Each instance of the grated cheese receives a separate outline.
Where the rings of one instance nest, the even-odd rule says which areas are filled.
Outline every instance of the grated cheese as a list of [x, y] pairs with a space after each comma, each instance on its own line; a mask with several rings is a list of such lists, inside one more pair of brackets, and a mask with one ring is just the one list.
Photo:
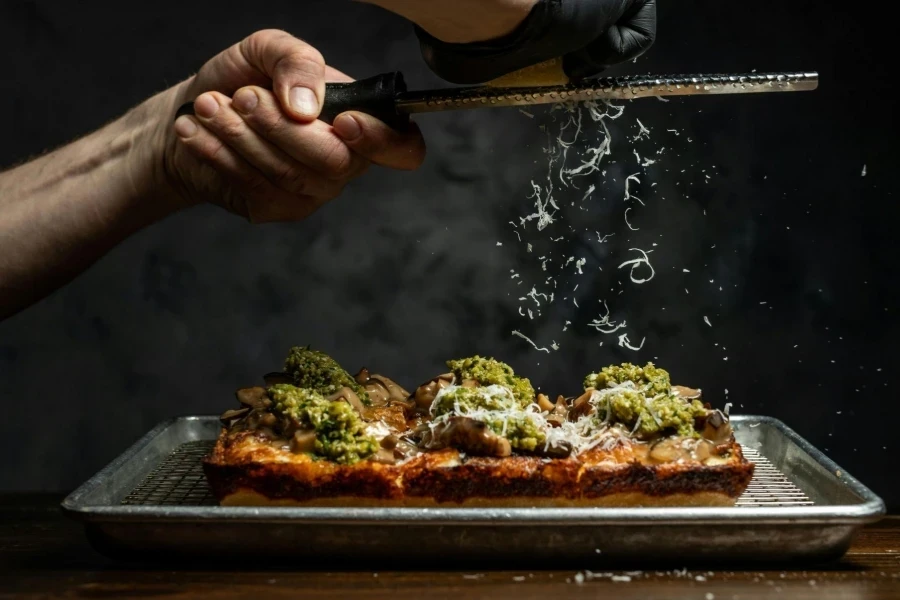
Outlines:
[[544, 347], [538, 347], [537, 344], [528, 337], [516, 330], [512, 330], [512, 335], [519, 337], [530, 343], [536, 350], [541, 351], [548, 353], [551, 351]]
[[[631, 248], [630, 251], [636, 251], [641, 253], [643, 257], [623, 262], [618, 268], [622, 268], [629, 265], [631, 266], [630, 272], [629, 276], [633, 283], [641, 284], [650, 281], [655, 275], [655, 271], [649, 261], [648, 253], [653, 251], [646, 251], [636, 248]], [[642, 264], [646, 264], [649, 269], [650, 267], [650, 277], [639, 279], [635, 278], [635, 270]]]

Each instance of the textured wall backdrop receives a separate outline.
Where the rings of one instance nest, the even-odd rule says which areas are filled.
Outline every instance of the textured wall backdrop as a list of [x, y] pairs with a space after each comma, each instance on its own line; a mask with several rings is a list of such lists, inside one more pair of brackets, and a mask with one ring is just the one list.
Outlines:
[[[186, 211], [132, 237], [66, 288], [0, 325], [0, 454], [0, 489], [65, 489], [77, 485], [160, 420], [176, 415], [220, 412], [230, 405], [233, 390], [276, 368], [292, 344], [310, 344], [333, 354], [350, 369], [368, 365], [411, 386], [439, 372], [446, 358], [478, 352], [504, 358], [550, 393], [573, 393], [586, 372], [612, 362], [656, 360], [684, 383], [703, 387], [713, 403], [733, 402], [735, 412], [779, 416], [900, 509], [900, 490], [882, 466], [896, 454], [898, 297], [895, 114], [880, 45], [864, 16], [810, 1], [703, 2], [662, 4], [659, 41], [650, 54], [619, 72], [665, 72], [817, 69], [823, 78], [816, 93], [635, 102], [610, 127], [615, 141], [606, 173], [557, 192], [557, 222], [543, 231], [509, 225], [532, 211], [531, 182], [546, 178], [545, 131], [556, 131], [549, 110], [534, 110], [532, 119], [515, 109], [434, 115], [418, 118], [430, 146], [427, 163], [413, 175], [375, 169], [349, 187], [343, 197], [302, 224], [254, 226], [211, 206]], [[282, 27], [318, 46], [329, 62], [355, 76], [402, 69], [413, 88], [439, 84], [423, 65], [408, 24], [375, 8], [330, 0], [269, 1], [226, 10], [218, 2], [88, 3], [7, 0], [0, 5], [0, 51], [6, 72], [0, 82], [0, 165], [7, 166], [77, 137], [190, 74], [208, 57], [258, 28]], [[631, 247], [649, 248], [656, 278], [636, 286], [617, 265], [635, 256]], [[584, 260], [581, 276], [572, 262], [562, 270], [553, 303], [518, 300], [571, 257]], [[624, 222], [623, 179], [635, 172], [642, 181], [630, 189], [643, 200]], [[628, 327], [604, 336], [588, 325], [602, 314], [606, 299], [612, 320]], [[542, 346], [560, 348], [540, 353], [510, 332], [516, 328]], [[651, 139], [634, 141], [638, 119], [651, 130]], [[637, 353], [618, 345], [621, 332], [636, 346], [646, 339]], [[632, 151], [659, 161], [641, 168]], [[598, 191], [581, 203], [590, 182]], [[545, 273], [540, 256], [552, 258]], [[598, 136], [592, 123], [584, 135]]]

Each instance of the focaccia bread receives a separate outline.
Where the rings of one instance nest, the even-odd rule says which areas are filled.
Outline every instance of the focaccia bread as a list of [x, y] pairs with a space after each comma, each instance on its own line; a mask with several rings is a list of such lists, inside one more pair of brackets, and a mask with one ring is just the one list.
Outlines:
[[224, 428], [203, 468], [211, 487], [222, 505], [285, 506], [495, 506], [499, 507], [634, 506], [716, 506], [733, 504], [750, 482], [754, 470], [736, 443], [726, 414], [700, 402], [700, 391], [670, 384], [668, 373], [652, 364], [611, 366], [586, 376], [581, 394], [552, 402], [503, 362], [479, 357], [448, 361], [449, 372], [419, 386], [412, 394], [390, 379], [362, 370], [353, 378], [330, 357], [307, 348], [293, 348], [283, 371], [265, 376], [266, 385], [237, 391], [240, 407], [222, 415]]

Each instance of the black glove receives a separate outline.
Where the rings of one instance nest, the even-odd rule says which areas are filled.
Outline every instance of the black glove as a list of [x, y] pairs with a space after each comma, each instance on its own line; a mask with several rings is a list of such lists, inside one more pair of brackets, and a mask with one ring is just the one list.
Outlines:
[[637, 57], [652, 45], [656, 31], [656, 0], [538, 0], [528, 17], [517, 29], [508, 35], [491, 41], [462, 44], [445, 43], [416, 27], [425, 61], [436, 74], [448, 81], [462, 84], [481, 83], [552, 58], [563, 56], [563, 67], [569, 78], [576, 79], [596, 74], [611, 66]]

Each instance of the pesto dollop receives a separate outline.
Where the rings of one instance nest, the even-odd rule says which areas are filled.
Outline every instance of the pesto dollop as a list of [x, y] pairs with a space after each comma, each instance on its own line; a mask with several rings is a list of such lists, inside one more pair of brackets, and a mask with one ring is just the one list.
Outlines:
[[592, 387], [599, 390], [629, 381], [633, 382], [638, 389], [644, 391], [649, 395], [666, 394], [671, 393], [671, 384], [668, 372], [655, 366], [652, 362], [648, 362], [645, 366], [641, 367], [628, 363], [603, 367], [599, 373], [591, 373], [584, 379], [584, 388]]
[[330, 401], [317, 391], [288, 384], [278, 384], [268, 387], [268, 394], [273, 403], [273, 411], [296, 421], [302, 428], [314, 430], [316, 435], [315, 449], [317, 454], [341, 464], [353, 464], [375, 453], [378, 449], [378, 444], [374, 437], [365, 434], [366, 424], [352, 406], [342, 400]]
[[680, 436], [695, 437], [699, 435], [694, 426], [695, 418], [706, 415], [707, 411], [699, 400], [688, 401], [672, 394], [658, 394], [654, 396], [645, 395], [638, 390], [623, 388], [607, 389], [596, 402], [594, 418], [600, 421], [618, 422], [633, 430], [636, 436], [643, 438], [649, 438], [661, 433], [674, 431]]
[[535, 392], [528, 378], [517, 377], [512, 368], [505, 363], [489, 358], [485, 358], [477, 355], [472, 357], [447, 361], [447, 366], [452, 370], [458, 381], [469, 379], [473, 379], [483, 386], [498, 385], [508, 388], [512, 392], [521, 408], [525, 408], [535, 400]]
[[546, 442], [546, 435], [539, 425], [530, 417], [526, 415], [518, 415], [503, 417], [499, 415], [495, 418], [490, 416], [485, 417], [483, 421], [493, 432], [507, 439], [514, 450], [534, 451], [539, 446], [543, 446]]
[[292, 347], [285, 361], [285, 372], [292, 376], [296, 387], [313, 390], [327, 396], [336, 393], [343, 387], [347, 387], [353, 390], [365, 405], [369, 405], [370, 401], [367, 393], [361, 385], [331, 357], [321, 352], [301, 347]]
[[432, 408], [432, 414], [438, 419], [445, 415], [457, 415], [468, 416], [486, 424], [492, 432], [507, 439], [513, 449], [532, 451], [546, 442], [545, 434], [533, 416], [523, 411], [513, 393], [507, 387], [495, 384], [473, 388], [461, 387], [448, 388], [436, 398]]
[[436, 397], [431, 409], [432, 415], [439, 416], [453, 412], [463, 415], [482, 410], [493, 411], [508, 411], [514, 409], [521, 408], [513, 393], [506, 386], [492, 385], [494, 386], [469, 388], [465, 387], [454, 387]]

